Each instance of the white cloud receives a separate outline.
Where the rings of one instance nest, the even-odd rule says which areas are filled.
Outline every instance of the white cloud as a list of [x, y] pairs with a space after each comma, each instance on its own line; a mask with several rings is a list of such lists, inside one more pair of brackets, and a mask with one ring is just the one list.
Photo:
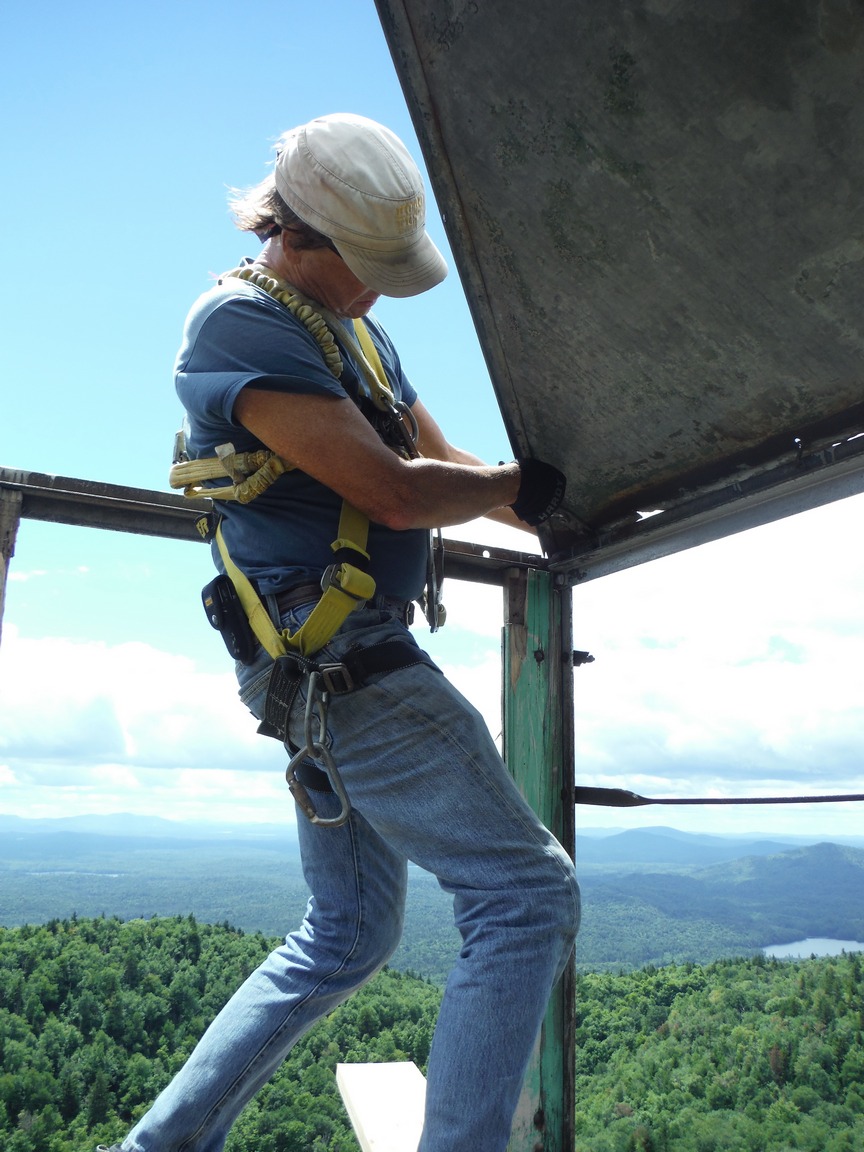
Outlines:
[[57, 638], [21, 639], [13, 625], [4, 630], [0, 667], [0, 811], [32, 817], [127, 812], [178, 819], [262, 822], [294, 819], [294, 808], [284, 778], [286, 754], [277, 742], [256, 736], [256, 723], [238, 701], [233, 674], [199, 669], [189, 657], [162, 652], [139, 642], [114, 645]]
[[[864, 697], [857, 674], [864, 640], [864, 556], [855, 527], [864, 502], [858, 498], [579, 587], [575, 591], [576, 646], [591, 649], [597, 661], [576, 671], [577, 773], [581, 781], [669, 796], [741, 796], [843, 794], [861, 791], [860, 749], [864, 743]], [[745, 818], [752, 824], [817, 822], [831, 828], [837, 820], [853, 821], [854, 806], [827, 806], [747, 809], [733, 817], [731, 810], [694, 809], [691, 817], [714, 829]]]
[[[452, 644], [457, 638], [465, 642], [481, 637], [486, 641], [500, 634], [502, 623], [502, 595], [499, 588], [483, 584], [445, 580], [443, 588], [443, 602], [447, 610], [447, 620], [440, 638]], [[421, 622], [418, 638], [422, 644], [423, 623]], [[466, 633], [467, 637], [456, 637], [460, 631]]]
[[33, 569], [29, 571], [23, 572], [12, 567], [7, 574], [7, 580], [11, 583], [15, 582], [24, 583], [34, 578], [44, 577], [48, 574], [46, 570]]
[[69, 771], [56, 780], [47, 779], [35, 765], [29, 782], [18, 780], [0, 771], [0, 812], [35, 818], [54, 818], [75, 815], [131, 813], [177, 820], [240, 823], [291, 823], [295, 820], [294, 805], [284, 779], [284, 758], [274, 744], [275, 758], [267, 771], [141, 769], [115, 766]]
[[493, 653], [487, 651], [478, 662], [461, 664], [442, 661], [442, 670], [453, 685], [464, 695], [483, 716], [492, 736], [500, 746], [501, 722], [501, 668], [500, 659]]
[[239, 704], [232, 672], [217, 673], [199, 668], [187, 655], [165, 653], [138, 641], [114, 645], [99, 641], [85, 642], [61, 638], [24, 639], [11, 626], [4, 632], [0, 670], [0, 754], [19, 773], [36, 764], [43, 773], [54, 767], [91, 769], [106, 763], [138, 768], [203, 766], [240, 769], [261, 767], [265, 759], [253, 718]]

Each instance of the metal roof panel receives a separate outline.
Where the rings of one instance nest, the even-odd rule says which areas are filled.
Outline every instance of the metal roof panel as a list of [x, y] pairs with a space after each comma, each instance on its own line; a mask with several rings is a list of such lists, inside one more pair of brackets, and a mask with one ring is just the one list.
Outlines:
[[[789, 493], [790, 469], [817, 452], [819, 468], [831, 469], [830, 448], [864, 428], [864, 100], [864, 13], [859, 5], [793, 0], [622, 3], [495, 0], [378, 0], [379, 15], [411, 110], [514, 450], [549, 458], [568, 474], [567, 509], [545, 541], [563, 557], [595, 553], [613, 531], [622, 555], [621, 534], [656, 531], [637, 512], [712, 498], [718, 521], [740, 500], [742, 479], [779, 476]], [[853, 443], [840, 488], [820, 484], [819, 500], [864, 488]], [[766, 519], [793, 509], [782, 501], [764, 503]]]

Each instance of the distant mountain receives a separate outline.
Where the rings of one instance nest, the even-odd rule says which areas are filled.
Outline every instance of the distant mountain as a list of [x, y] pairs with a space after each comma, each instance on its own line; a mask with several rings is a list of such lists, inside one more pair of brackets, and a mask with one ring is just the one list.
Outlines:
[[739, 840], [679, 833], [671, 829], [640, 829], [622, 832], [600, 839], [582, 840], [577, 836], [577, 867], [609, 867], [670, 865], [676, 867], [701, 868], [737, 859], [743, 856], [760, 856], [771, 855], [792, 849], [796, 845], [766, 840]]
[[[749, 954], [767, 946], [818, 936], [864, 941], [864, 850], [832, 843], [796, 846], [764, 840], [695, 835], [655, 826], [577, 840], [577, 866], [583, 893], [583, 923], [577, 943], [577, 965], [584, 970], [712, 960]], [[194, 914], [202, 922], [223, 923], [277, 937], [297, 925], [308, 898], [294, 826], [204, 825], [122, 816], [29, 820], [0, 816], [0, 925], [37, 924], [73, 915], [135, 917]], [[427, 873], [412, 867], [404, 941], [392, 963], [442, 981], [460, 944], [452, 920], [452, 900]]]
[[[294, 837], [294, 825], [288, 822], [272, 824], [183, 821], [124, 813], [51, 818], [29, 818], [0, 814], [0, 835], [67, 831], [105, 836], [177, 838], [213, 840], [227, 838], [250, 840], [282, 839], [287, 832]], [[668, 826], [656, 825], [635, 829], [612, 826], [581, 828], [577, 823], [577, 842], [581, 847], [591, 841], [617, 841], [619, 845], [633, 844], [636, 848], [631, 857], [638, 858], [639, 845], [644, 845], [650, 856], [656, 856], [647, 838], [678, 841], [696, 847], [736, 848], [735, 856], [747, 855], [747, 846], [777, 844], [788, 847], [798, 847], [816, 843], [829, 837], [789, 835], [776, 842], [756, 832], [751, 834], [713, 834], [685, 832]], [[832, 836], [831, 841], [864, 849], [864, 837]]]
[[864, 940], [864, 850], [826, 843], [769, 855], [753, 855], [693, 871], [636, 871], [608, 876], [596, 871], [583, 879], [584, 917], [576, 952], [585, 967], [694, 961], [745, 954], [763, 947], [813, 937]]
[[[802, 938], [798, 935], [805, 908], [810, 935], [864, 940], [864, 851], [831, 843], [822, 843], [778, 855], [762, 858], [748, 857], [734, 862], [725, 868], [713, 867], [700, 874], [708, 890], [715, 892], [731, 892], [739, 908], [756, 912], [774, 901], [778, 908], [773, 920], [784, 929], [780, 943]], [[793, 902], [789, 900], [790, 892], [794, 893]]]
[[66, 832], [111, 837], [220, 840], [229, 839], [255, 840], [284, 839], [287, 833], [297, 839], [293, 824], [263, 824], [241, 823], [234, 824], [171, 820], [157, 817], [119, 813], [108, 815], [88, 815], [63, 818], [33, 819], [0, 814], [0, 836], [45, 834]]
[[[577, 816], [577, 840], [592, 839], [607, 839], [626, 832], [643, 835], [650, 835], [689, 842], [695, 842], [721, 844], [736, 843], [740, 845], [767, 841], [771, 839], [759, 831], [728, 833], [717, 832], [707, 833], [686, 832], [669, 826], [652, 825], [636, 829], [617, 827], [581, 827]], [[822, 832], [810, 835], [785, 834], [777, 841], [795, 847], [800, 847], [830, 840], [834, 842], [864, 850], [864, 836], [837, 835]]]

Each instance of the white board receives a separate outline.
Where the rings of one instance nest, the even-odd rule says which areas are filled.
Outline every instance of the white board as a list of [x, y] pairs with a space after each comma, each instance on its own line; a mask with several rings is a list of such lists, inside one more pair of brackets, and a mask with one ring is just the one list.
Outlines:
[[414, 1063], [405, 1061], [396, 1063], [342, 1063], [337, 1065], [336, 1080], [362, 1152], [416, 1152], [423, 1126], [426, 1083], [422, 1074]]

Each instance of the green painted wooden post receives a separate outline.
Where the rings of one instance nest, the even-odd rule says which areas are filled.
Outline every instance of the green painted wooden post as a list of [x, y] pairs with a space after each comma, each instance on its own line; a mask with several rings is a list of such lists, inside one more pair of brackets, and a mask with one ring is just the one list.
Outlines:
[[[503, 682], [503, 748], [508, 767], [526, 799], [572, 856], [575, 850], [574, 829], [573, 676], [572, 651], [572, 593], [570, 587], [546, 571], [514, 569], [508, 572], [504, 587]], [[539, 1041], [530, 1065], [513, 1126], [508, 1152], [572, 1152], [574, 1145], [574, 977], [572, 962], [552, 995]]]

